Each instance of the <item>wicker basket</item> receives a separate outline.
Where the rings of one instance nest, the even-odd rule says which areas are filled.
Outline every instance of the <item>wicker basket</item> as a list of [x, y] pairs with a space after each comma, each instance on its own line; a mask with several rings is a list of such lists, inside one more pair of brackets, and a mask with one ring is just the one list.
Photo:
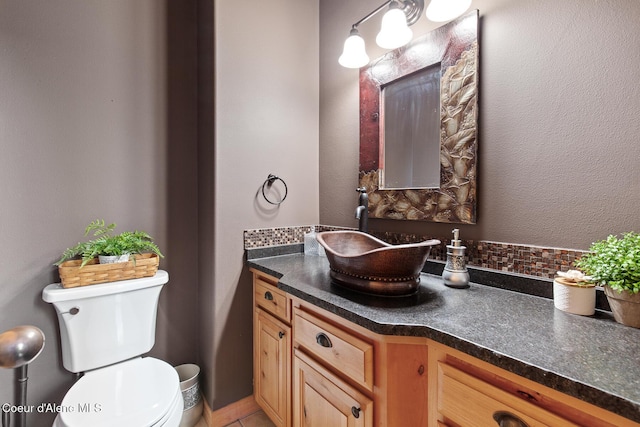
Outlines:
[[99, 264], [97, 258], [90, 261], [83, 267], [80, 267], [82, 260], [72, 260], [64, 262], [59, 266], [59, 274], [63, 288], [67, 288], [97, 284], [152, 276], [157, 273], [159, 262], [159, 257], [155, 254], [140, 254], [134, 256], [136, 262], [130, 261], [125, 263]]

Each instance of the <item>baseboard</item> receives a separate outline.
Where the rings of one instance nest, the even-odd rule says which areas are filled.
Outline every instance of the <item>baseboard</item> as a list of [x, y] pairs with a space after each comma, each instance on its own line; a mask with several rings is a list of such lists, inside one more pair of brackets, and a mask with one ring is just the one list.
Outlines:
[[212, 421], [212, 411], [209, 405], [207, 400], [204, 395], [202, 395], [203, 403], [204, 403], [203, 408], [203, 414], [202, 414], [207, 427], [209, 427], [213, 426]]
[[223, 427], [258, 411], [260, 408], [255, 401], [254, 396], [249, 396], [217, 410], [213, 411], [206, 400], [204, 402], [203, 416], [208, 427]]

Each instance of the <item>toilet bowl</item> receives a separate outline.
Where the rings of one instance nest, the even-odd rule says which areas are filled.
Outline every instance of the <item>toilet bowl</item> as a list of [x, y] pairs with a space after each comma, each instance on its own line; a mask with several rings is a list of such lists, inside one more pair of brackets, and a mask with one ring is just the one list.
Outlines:
[[183, 409], [183, 401], [176, 370], [165, 362], [151, 357], [135, 359], [89, 372], [77, 381], [66, 394], [60, 406], [60, 411], [54, 422], [53, 427], [70, 427], [81, 426], [110, 427], [114, 426], [131, 427], [174, 427], [179, 425]]
[[178, 427], [183, 414], [183, 401], [178, 372], [170, 365], [159, 359], [141, 356], [151, 350], [154, 344], [158, 301], [162, 286], [168, 282], [168, 274], [160, 269], [155, 276], [73, 288], [64, 288], [58, 284], [50, 284], [43, 290], [42, 299], [55, 307], [59, 323], [63, 366], [70, 372], [84, 374], [68, 391], [59, 406], [53, 427]]

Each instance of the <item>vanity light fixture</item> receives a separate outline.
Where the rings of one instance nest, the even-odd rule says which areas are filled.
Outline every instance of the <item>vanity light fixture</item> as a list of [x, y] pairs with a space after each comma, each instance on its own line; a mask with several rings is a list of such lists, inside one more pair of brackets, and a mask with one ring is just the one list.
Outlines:
[[364, 39], [360, 36], [355, 23], [350, 32], [350, 36], [345, 41], [342, 55], [338, 59], [339, 64], [347, 68], [359, 68], [369, 63], [370, 60], [366, 52]]
[[412, 39], [412, 32], [408, 27], [417, 21], [424, 8], [424, 0], [387, 0], [380, 6], [352, 25], [350, 35], [345, 42], [343, 52], [338, 61], [343, 66], [347, 68], [359, 68], [369, 64], [369, 58], [366, 53], [364, 39], [359, 35], [358, 26], [389, 6], [388, 10], [383, 17], [381, 30], [375, 41], [383, 48], [392, 49], [405, 45]]
[[[349, 37], [345, 41], [343, 51], [338, 60], [339, 64], [347, 68], [360, 68], [368, 64], [370, 60], [366, 52], [364, 39], [359, 35], [358, 26], [389, 6], [388, 10], [382, 18], [381, 29], [376, 38], [376, 43], [381, 47], [387, 49], [394, 49], [405, 45], [411, 41], [413, 35], [409, 26], [413, 25], [419, 18], [424, 8], [424, 0], [388, 0], [380, 6], [352, 25]], [[471, 0], [431, 0], [426, 13], [428, 19], [438, 22], [451, 20], [465, 12], [471, 4]]]
[[407, 23], [407, 17], [403, 11], [400, 8], [398, 1], [392, 1], [389, 6], [389, 9], [382, 18], [381, 29], [376, 38], [376, 43], [381, 47], [387, 49], [394, 49], [405, 45], [412, 39], [413, 34]]

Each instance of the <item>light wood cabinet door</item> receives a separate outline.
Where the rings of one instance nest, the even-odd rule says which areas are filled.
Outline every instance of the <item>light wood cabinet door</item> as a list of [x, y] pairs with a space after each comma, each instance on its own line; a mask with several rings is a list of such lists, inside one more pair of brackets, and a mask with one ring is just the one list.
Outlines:
[[331, 373], [301, 351], [295, 350], [294, 365], [294, 394], [293, 422], [296, 427], [373, 427], [373, 404], [371, 400]]
[[254, 319], [254, 396], [257, 402], [273, 422], [279, 427], [290, 427], [291, 377], [291, 328], [271, 315], [260, 309], [256, 309]]

